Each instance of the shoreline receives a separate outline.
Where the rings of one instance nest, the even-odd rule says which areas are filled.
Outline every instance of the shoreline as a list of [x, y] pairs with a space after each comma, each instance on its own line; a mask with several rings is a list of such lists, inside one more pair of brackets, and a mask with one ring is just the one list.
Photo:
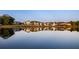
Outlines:
[[42, 26], [30, 25], [0, 25], [0, 28], [20, 28], [24, 27], [22, 28], [27, 27], [57, 27], [62, 28], [60, 27], [65, 28], [71, 28], [73, 26], [63, 26], [65, 25], [61, 26]]

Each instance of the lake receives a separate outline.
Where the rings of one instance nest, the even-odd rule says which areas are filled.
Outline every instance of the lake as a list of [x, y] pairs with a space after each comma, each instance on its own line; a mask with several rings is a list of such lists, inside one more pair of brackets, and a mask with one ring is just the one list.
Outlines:
[[75, 29], [69, 28], [66, 29], [62, 28], [58, 28], [50, 27], [52, 28], [48, 27], [42, 28], [38, 27], [34, 28], [36, 27], [29, 27], [27, 28], [0, 28], [0, 49], [79, 49], [79, 29]]

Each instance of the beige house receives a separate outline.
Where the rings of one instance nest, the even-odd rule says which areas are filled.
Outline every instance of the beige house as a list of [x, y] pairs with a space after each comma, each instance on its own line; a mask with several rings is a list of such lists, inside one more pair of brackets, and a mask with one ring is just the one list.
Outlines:
[[24, 22], [25, 25], [37, 26], [42, 26], [42, 22], [36, 21], [28, 21], [30, 20]]
[[71, 26], [71, 23], [69, 22], [67, 22], [66, 25]]
[[24, 24], [26, 25], [30, 25], [30, 21], [28, 20], [29, 21], [25, 21]]

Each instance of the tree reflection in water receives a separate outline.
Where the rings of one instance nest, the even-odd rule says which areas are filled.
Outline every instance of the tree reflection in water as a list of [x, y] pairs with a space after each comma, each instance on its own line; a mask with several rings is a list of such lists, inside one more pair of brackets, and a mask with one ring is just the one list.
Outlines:
[[0, 37], [5, 38], [3, 39], [7, 39], [13, 35], [14, 35], [14, 32], [12, 28], [1, 28], [0, 31]]
[[4, 38], [2, 39], [7, 39], [13, 35], [15, 35], [13, 34], [17, 31], [25, 30], [24, 31], [28, 33], [32, 32], [45, 31], [69, 31], [71, 32], [75, 31], [79, 32], [79, 28], [69, 28], [57, 27], [24, 27], [20, 28], [0, 28], [0, 37]]

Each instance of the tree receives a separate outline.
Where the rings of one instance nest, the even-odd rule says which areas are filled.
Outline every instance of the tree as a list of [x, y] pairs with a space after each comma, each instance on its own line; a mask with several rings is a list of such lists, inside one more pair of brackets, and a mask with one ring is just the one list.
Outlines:
[[12, 25], [13, 24], [15, 19], [14, 18], [10, 16], [5, 14], [6, 15], [4, 15], [0, 17], [1, 23], [3, 25]]
[[79, 21], [76, 21], [76, 25], [79, 26]]

